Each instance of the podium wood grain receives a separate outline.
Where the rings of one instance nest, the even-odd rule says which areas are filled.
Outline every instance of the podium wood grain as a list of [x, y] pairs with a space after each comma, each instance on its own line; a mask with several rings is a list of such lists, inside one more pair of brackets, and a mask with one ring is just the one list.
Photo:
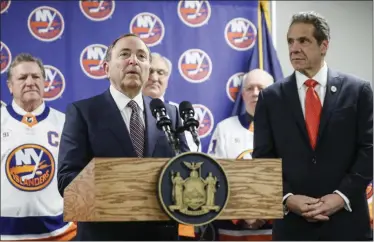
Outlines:
[[[157, 198], [157, 190], [158, 178], [163, 167], [169, 159], [161, 158], [146, 158], [142, 159], [132, 158], [94, 158], [77, 177], [65, 190], [64, 205], [64, 221], [151, 221], [170, 220], [161, 207]], [[274, 219], [283, 217], [282, 198], [282, 174], [281, 161], [277, 159], [229, 160], [218, 159], [227, 174], [230, 186], [230, 195], [228, 204], [218, 219], [249, 219], [253, 218]]]

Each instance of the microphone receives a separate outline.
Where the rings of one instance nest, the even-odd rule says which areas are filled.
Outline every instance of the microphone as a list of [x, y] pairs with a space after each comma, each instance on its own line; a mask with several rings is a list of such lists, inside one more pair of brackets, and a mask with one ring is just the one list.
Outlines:
[[172, 127], [172, 123], [168, 115], [167, 114], [166, 109], [164, 104], [160, 99], [156, 98], [157, 99], [152, 99], [150, 103], [150, 108], [153, 116], [156, 120], [156, 125], [159, 130], [163, 130], [165, 132], [168, 142], [171, 146], [173, 150], [177, 155], [180, 154], [179, 147], [179, 140], [174, 137], [174, 132], [171, 127]]
[[179, 107], [179, 111], [180, 115], [184, 122], [184, 129], [189, 131], [192, 134], [194, 142], [197, 146], [198, 148], [199, 146], [200, 142], [197, 130], [198, 126], [199, 128], [199, 123], [194, 117], [195, 113], [193, 107], [191, 103], [187, 101], [184, 101], [180, 103]]

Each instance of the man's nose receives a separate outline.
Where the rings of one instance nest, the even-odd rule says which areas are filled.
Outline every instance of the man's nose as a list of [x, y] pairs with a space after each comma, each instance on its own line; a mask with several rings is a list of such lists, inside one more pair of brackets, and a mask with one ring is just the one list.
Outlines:
[[260, 89], [256, 87], [255, 87], [253, 92], [253, 96], [258, 96], [260, 91]]
[[35, 83], [34, 77], [33, 79], [32, 76], [28, 76], [25, 81], [25, 84], [29, 86], [30, 85], [34, 85]]
[[158, 80], [158, 74], [156, 72], [152, 72], [151, 74], [150, 72], [149, 79], [150, 80], [154, 82], [157, 82]]
[[129, 64], [132, 65], [136, 65], [137, 63], [137, 59], [136, 54], [135, 56], [134, 54], [130, 56], [129, 59]]
[[289, 44], [289, 49], [290, 53], [298, 53], [300, 50], [300, 45], [296, 42], [292, 42], [294, 43]]

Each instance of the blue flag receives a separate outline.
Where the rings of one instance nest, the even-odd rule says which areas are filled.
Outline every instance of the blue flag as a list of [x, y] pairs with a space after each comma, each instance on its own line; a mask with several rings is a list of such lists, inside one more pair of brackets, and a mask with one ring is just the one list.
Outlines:
[[[265, 4], [269, 4], [269, 1], [259, 1], [259, 12], [258, 31], [257, 40], [252, 54], [249, 60], [249, 66], [248, 71], [255, 69], [262, 69], [266, 71], [274, 77], [274, 81], [282, 80], [283, 76], [280, 64], [274, 47], [272, 41], [271, 35], [269, 30], [270, 26], [270, 22], [266, 15], [266, 10]], [[242, 114], [246, 112], [244, 103], [243, 103], [241, 91], [241, 86], [234, 105], [232, 116]]]

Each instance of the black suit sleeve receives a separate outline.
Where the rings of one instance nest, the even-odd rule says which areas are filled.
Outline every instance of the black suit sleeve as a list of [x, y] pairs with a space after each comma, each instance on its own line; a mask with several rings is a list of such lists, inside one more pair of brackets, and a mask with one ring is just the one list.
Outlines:
[[57, 179], [58, 179], [58, 188], [59, 192], [63, 197], [64, 190], [76, 176], [80, 173], [93, 157], [93, 154], [89, 146], [87, 126], [79, 110], [74, 104], [70, 104], [67, 108], [65, 122], [61, 138], [59, 151]]
[[338, 190], [350, 199], [356, 195], [364, 192], [367, 186], [373, 178], [373, 92], [369, 83], [365, 83], [362, 88], [357, 105], [357, 130], [356, 143], [357, 151], [354, 163], [348, 173], [342, 180], [338, 188]]
[[[279, 158], [274, 145], [274, 141], [272, 132], [271, 123], [270, 117], [268, 113], [267, 106], [263, 91], [261, 91], [257, 102], [256, 107], [254, 118], [254, 150], [252, 156], [254, 158]], [[283, 175], [283, 196], [289, 193], [292, 193], [292, 190]]]
[[[178, 138], [180, 142], [180, 151], [183, 152], [181, 153], [190, 151], [189, 147], [186, 140], [184, 132], [178, 134]], [[175, 129], [182, 126], [182, 121], [178, 111], [178, 108], [175, 106], [173, 106], [175, 110], [176, 115], [175, 116]]]

